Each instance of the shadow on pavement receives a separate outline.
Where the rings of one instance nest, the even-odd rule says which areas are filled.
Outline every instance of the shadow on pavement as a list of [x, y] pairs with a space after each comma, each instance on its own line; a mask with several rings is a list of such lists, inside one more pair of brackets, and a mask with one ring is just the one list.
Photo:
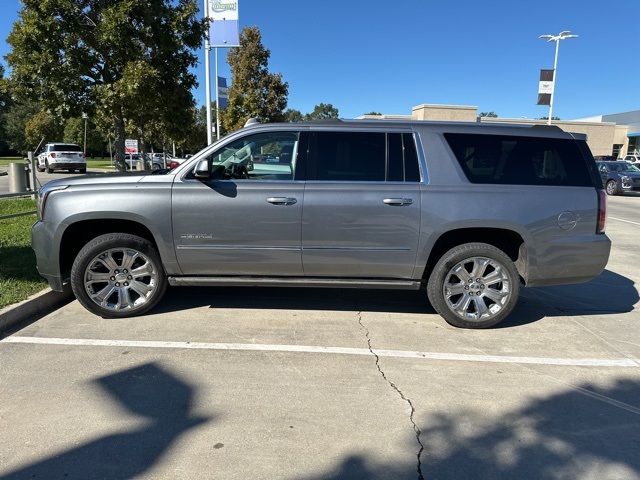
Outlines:
[[428, 422], [421, 427], [421, 440], [425, 447], [421, 457], [421, 472], [424, 477], [419, 477], [417, 459], [418, 445], [414, 437], [407, 437], [407, 449], [415, 448], [417, 461], [413, 464], [385, 464], [360, 452], [344, 458], [334, 469], [313, 476], [292, 478], [308, 480], [436, 479], [440, 480], [479, 479], [533, 479], [640, 479], [640, 382], [622, 378], [606, 388], [587, 384], [544, 398], [534, 400], [517, 410], [495, 419], [480, 411], [467, 411], [453, 415], [454, 405], [430, 415]]
[[[169, 289], [163, 301], [151, 313], [164, 313], [206, 306], [212, 308], [243, 309], [287, 309], [300, 310], [389, 312], [404, 313], [436, 313], [429, 304], [424, 291], [383, 290], [280, 288], [266, 287], [262, 288], [246, 287], [177, 287]], [[519, 304], [509, 318], [500, 327], [512, 327], [533, 322], [545, 317], [620, 313], [632, 311], [640, 298], [633, 281], [606, 269], [600, 276], [588, 283], [575, 285], [522, 289]]]
[[[111, 434], [1, 476], [1, 480], [37, 479], [126, 479], [136, 477], [151, 468], [158, 458], [185, 432], [211, 419], [195, 416], [191, 413], [194, 394], [193, 388], [152, 362], [96, 379], [102, 389], [129, 412], [146, 420], [143, 425], [124, 432]], [[77, 412], [80, 417], [83, 412]]]

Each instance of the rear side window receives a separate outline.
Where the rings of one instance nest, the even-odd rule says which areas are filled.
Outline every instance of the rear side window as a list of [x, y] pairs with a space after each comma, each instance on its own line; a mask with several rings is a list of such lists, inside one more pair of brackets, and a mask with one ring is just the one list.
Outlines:
[[417, 154], [413, 135], [409, 133], [387, 133], [388, 145], [387, 181], [412, 182], [418, 182], [420, 178]]
[[594, 186], [591, 171], [576, 140], [518, 136], [448, 133], [444, 135], [469, 181], [473, 183], [566, 186]]
[[318, 132], [313, 135], [312, 147], [313, 169], [312, 180], [339, 181], [385, 181], [386, 145], [385, 133], [369, 132]]
[[312, 134], [311, 148], [311, 171], [308, 180], [337, 181], [378, 181], [418, 182], [420, 178], [417, 154], [413, 135], [409, 133], [351, 132], [316, 132]]

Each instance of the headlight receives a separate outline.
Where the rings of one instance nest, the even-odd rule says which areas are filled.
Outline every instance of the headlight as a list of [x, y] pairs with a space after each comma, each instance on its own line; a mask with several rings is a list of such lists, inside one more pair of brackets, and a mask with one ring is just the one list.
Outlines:
[[68, 185], [56, 186], [47, 187], [46, 185], [42, 188], [41, 188], [38, 194], [37, 204], [38, 218], [43, 221], [46, 202], [49, 195], [53, 192], [63, 190], [69, 187]]

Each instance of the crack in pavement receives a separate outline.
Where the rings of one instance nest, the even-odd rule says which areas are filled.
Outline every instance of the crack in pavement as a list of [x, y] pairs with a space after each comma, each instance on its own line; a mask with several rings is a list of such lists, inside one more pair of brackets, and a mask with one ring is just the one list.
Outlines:
[[417, 459], [417, 466], [418, 480], [424, 480], [424, 476], [422, 472], [422, 467], [421, 456], [425, 447], [421, 440], [421, 431], [414, 419], [415, 412], [415, 408], [411, 400], [407, 397], [405, 395], [396, 384], [387, 377], [380, 364], [380, 357], [375, 352], [372, 347], [371, 339], [369, 329], [362, 323], [362, 312], [358, 310], [357, 315], [359, 324], [364, 331], [370, 353], [375, 357], [375, 362], [377, 369], [382, 377], [389, 385], [400, 397], [405, 402], [409, 405], [410, 409], [409, 419], [411, 423], [420, 449], [416, 455]]

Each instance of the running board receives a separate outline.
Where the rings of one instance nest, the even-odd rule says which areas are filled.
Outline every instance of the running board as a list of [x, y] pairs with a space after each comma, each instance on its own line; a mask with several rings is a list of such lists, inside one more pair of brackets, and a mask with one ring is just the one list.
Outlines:
[[208, 277], [204, 276], [190, 277], [180, 276], [182, 277], [168, 277], [168, 281], [171, 286], [226, 286], [283, 287], [306, 287], [339, 288], [382, 289], [419, 290], [422, 282], [411, 280], [376, 279], [339, 279], [331, 278], [277, 277]]

